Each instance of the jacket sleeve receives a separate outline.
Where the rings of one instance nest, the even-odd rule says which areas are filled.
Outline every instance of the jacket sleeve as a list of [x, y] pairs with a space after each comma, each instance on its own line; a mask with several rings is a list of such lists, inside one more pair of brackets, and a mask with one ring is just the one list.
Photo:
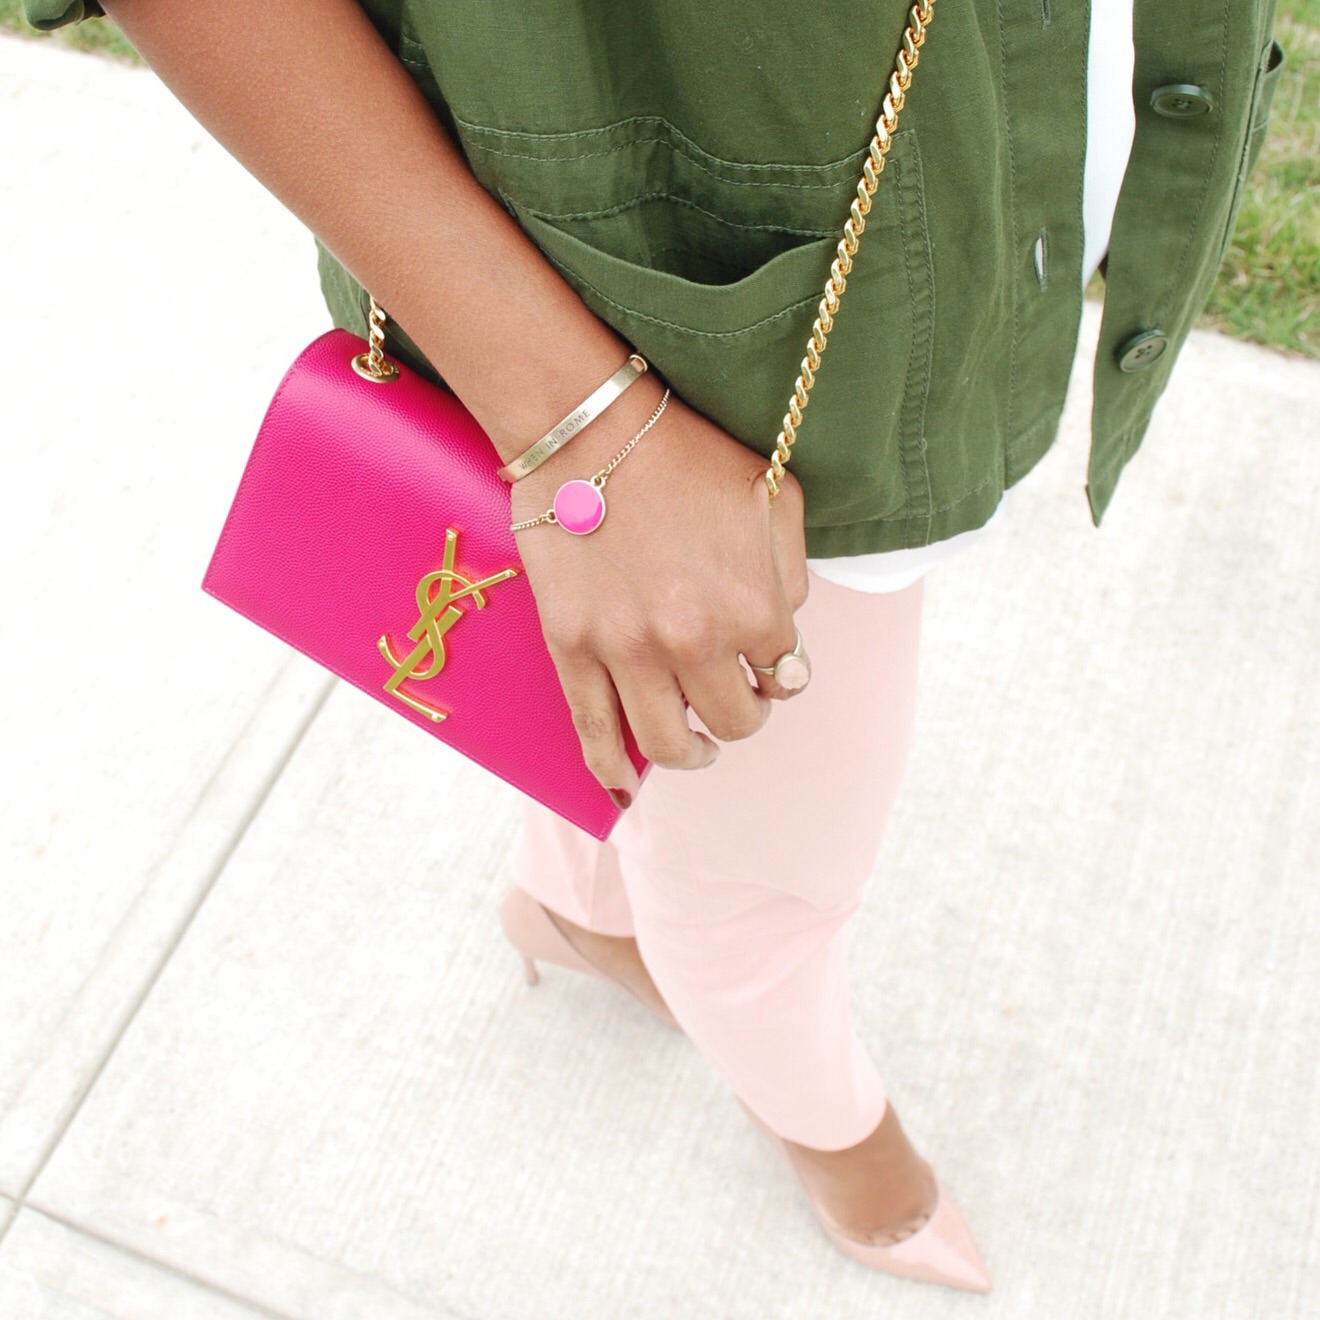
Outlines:
[[50, 30], [91, 17], [102, 17], [104, 12], [98, 0], [23, 0], [23, 8], [28, 22], [37, 29]]

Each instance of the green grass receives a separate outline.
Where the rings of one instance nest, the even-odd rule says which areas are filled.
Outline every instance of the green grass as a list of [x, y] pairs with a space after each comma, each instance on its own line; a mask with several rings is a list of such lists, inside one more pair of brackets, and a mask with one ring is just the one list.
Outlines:
[[[1201, 323], [1233, 336], [1313, 358], [1320, 358], [1320, 93], [1320, 0], [1279, 0], [1276, 34], [1288, 60], [1275, 95], [1269, 134], [1245, 195], [1231, 245]], [[68, 26], [50, 35], [36, 34], [24, 24], [21, 0], [0, 0], [0, 27], [139, 64], [141, 59], [110, 21], [96, 20]]]
[[35, 31], [25, 21], [21, 0], [0, 0], [0, 29], [7, 29], [41, 40], [49, 40], [81, 50], [92, 51], [112, 58], [140, 64], [140, 57], [114, 24], [107, 20], [98, 19], [70, 25], [49, 34]]
[[1203, 323], [1224, 333], [1313, 358], [1320, 357], [1320, 0], [1280, 0], [1275, 33], [1287, 59], [1275, 96], [1266, 143], [1248, 184], [1230, 248], [1203, 316]]

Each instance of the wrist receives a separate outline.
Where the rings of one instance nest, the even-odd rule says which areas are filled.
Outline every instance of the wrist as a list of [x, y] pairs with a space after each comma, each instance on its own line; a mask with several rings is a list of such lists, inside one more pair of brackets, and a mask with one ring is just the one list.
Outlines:
[[[627, 362], [634, 350], [601, 322], [601, 339], [594, 334], [586, 340], [573, 337], [560, 338], [559, 343], [572, 343], [571, 355], [560, 348], [540, 359], [524, 352], [490, 364], [491, 380], [481, 392], [481, 406], [476, 408], [463, 399], [488, 435], [503, 466], [515, 460], [577, 410]], [[636, 379], [579, 431], [564, 449], [574, 448], [584, 435], [605, 424], [651, 375], [650, 369]]]
[[634, 353], [604, 382], [551, 429], [513, 460], [499, 469], [499, 476], [511, 484], [528, 476], [568, 444], [583, 430], [602, 415], [648, 368], [649, 364], [639, 355]]
[[[587, 480], [602, 470], [647, 422], [658, 406], [665, 392], [665, 384], [651, 370], [638, 378], [595, 419], [576, 434], [574, 438], [528, 475], [512, 484], [512, 506], [519, 517], [548, 508], [561, 484], [574, 479]], [[641, 450], [654, 440], [678, 400], [671, 394], [665, 411], [611, 477], [612, 481], [636, 461]]]

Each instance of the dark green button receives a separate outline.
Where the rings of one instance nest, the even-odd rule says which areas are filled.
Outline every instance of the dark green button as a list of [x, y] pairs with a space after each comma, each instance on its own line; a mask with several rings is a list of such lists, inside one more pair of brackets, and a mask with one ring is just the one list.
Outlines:
[[1117, 351], [1116, 356], [1120, 370], [1129, 373], [1141, 371], [1150, 366], [1163, 355], [1168, 345], [1168, 338], [1162, 330], [1142, 331], [1128, 340]]
[[1197, 117], [1208, 113], [1213, 109], [1214, 99], [1210, 91], [1203, 87], [1185, 84], [1174, 84], [1158, 87], [1151, 93], [1150, 105], [1160, 115], [1174, 119], [1185, 119]]

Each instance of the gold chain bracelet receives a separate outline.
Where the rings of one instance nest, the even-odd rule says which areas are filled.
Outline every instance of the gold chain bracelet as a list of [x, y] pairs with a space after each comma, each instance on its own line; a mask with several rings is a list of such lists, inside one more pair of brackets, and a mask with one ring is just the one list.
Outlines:
[[609, 477], [639, 441], [659, 419], [667, 407], [671, 391], [667, 387], [659, 403], [647, 421], [601, 470], [589, 478], [572, 479], [559, 486], [550, 509], [538, 516], [512, 525], [510, 531], [515, 532], [544, 524], [554, 524], [575, 535], [587, 535], [597, 529], [605, 519], [606, 507], [603, 491]]
[[934, 10], [935, 0], [919, 0], [911, 8], [875, 131], [843, 232], [818, 311], [769, 466], [764, 475], [772, 501], [777, 494], [815, 378], [846, 284], [880, 177], [883, 172], [911, 82]]

